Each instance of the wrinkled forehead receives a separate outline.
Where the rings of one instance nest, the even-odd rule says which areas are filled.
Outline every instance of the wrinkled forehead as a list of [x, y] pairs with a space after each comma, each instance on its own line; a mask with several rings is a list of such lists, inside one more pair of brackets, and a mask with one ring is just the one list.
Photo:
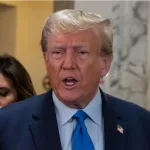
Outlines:
[[69, 42], [63, 43], [57, 42], [53, 42], [50, 47], [53, 49], [59, 49], [62, 48], [60, 49], [66, 48], [70, 48], [77, 49], [81, 48], [79, 49], [84, 48], [88, 49], [88, 43], [84, 42], [77, 42], [71, 41]]
[[48, 40], [55, 39], [61, 37], [65, 39], [69, 38], [70, 40], [70, 36], [71, 37], [79, 39], [83, 39], [82, 38], [84, 39], [89, 37], [93, 37], [93, 36], [97, 38], [100, 38], [101, 32], [99, 30], [101, 29], [94, 27], [92, 27], [87, 29], [81, 30], [74, 30], [72, 31], [64, 30], [57, 32], [58, 31], [49, 34], [48, 39]]
[[100, 31], [101, 29], [100, 25], [94, 25], [90, 26], [82, 28], [78, 27], [79, 28], [69, 28], [69, 25], [68, 28], [61, 28], [56, 30], [56, 29], [52, 31], [54, 32], [49, 32], [48, 36], [52, 36], [61, 35], [66, 36], [71, 35], [75, 34], [73, 35], [80, 33], [87, 32], [91, 32], [92, 30], [93, 34], [95, 34], [99, 36], [100, 35]]
[[53, 35], [49, 36], [48, 41], [48, 45], [50, 45], [52, 47], [63, 47], [67, 44], [68, 46], [68, 44], [73, 46], [84, 47], [88, 46], [89, 45], [94, 43], [95, 44], [100, 44], [100, 39], [99, 35], [96, 30], [92, 28], [92, 29], [85, 30], [76, 32], [66, 33], [63, 32], [59, 33], [51, 34]]

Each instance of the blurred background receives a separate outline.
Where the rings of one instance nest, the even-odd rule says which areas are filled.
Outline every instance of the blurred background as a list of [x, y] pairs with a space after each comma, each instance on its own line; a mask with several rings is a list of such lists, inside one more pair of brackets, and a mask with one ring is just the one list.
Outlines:
[[114, 58], [110, 71], [104, 79], [103, 85], [101, 85], [102, 89], [106, 92], [117, 97], [131, 101], [147, 109], [150, 109], [150, 40], [150, 6], [149, 8], [150, 2], [146, 1], [87, 1], [73, 0], [67, 1], [63, 0], [59, 1], [58, 0], [48, 1], [0, 1], [0, 53], [6, 53], [10, 54], [14, 56], [25, 66], [29, 73], [32, 79], [37, 94], [41, 94], [51, 87], [46, 75], [45, 67], [41, 50], [40, 45], [40, 41], [42, 28], [44, 24], [45, 19], [53, 12], [63, 9], [70, 8], [80, 9], [100, 14], [104, 17], [111, 19], [113, 24], [114, 42], [113, 44]]

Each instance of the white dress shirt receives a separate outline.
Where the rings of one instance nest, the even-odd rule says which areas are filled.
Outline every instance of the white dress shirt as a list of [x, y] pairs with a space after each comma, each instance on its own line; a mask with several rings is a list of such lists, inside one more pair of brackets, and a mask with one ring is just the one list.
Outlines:
[[[85, 120], [85, 124], [87, 128], [88, 133], [92, 141], [95, 148], [95, 150], [104, 150], [104, 139], [103, 128], [102, 109], [102, 103], [100, 91], [98, 89], [98, 91], [93, 99], [83, 110], [83, 111], [87, 113], [90, 118], [88, 118]], [[76, 120], [72, 119], [72, 116], [79, 110], [70, 108], [63, 104], [56, 96], [53, 91], [53, 98], [55, 106], [57, 122], [59, 131], [62, 150], [72, 150], [72, 145], [71, 141], [73, 132], [76, 126]]]

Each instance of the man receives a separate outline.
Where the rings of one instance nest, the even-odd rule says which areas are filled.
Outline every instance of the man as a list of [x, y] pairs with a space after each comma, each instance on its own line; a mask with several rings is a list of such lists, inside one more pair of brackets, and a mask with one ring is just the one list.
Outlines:
[[41, 44], [47, 71], [52, 88], [48, 93], [33, 97], [25, 101], [10, 105], [0, 111], [0, 150], [150, 150], [150, 113], [146, 110], [136, 105], [119, 99], [106, 94], [99, 88], [99, 84], [104, 76], [108, 73], [112, 59], [112, 30], [110, 20], [105, 19], [98, 15], [81, 11], [73, 10], [62, 10], [51, 15], [47, 20], [43, 29]]

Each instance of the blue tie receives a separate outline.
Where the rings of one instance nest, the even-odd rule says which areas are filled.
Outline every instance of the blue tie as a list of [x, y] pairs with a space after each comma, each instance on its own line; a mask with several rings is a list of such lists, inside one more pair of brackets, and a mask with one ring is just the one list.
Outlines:
[[80, 110], [73, 116], [73, 119], [76, 119], [77, 123], [76, 127], [73, 133], [72, 140], [72, 150], [94, 150], [94, 146], [87, 131], [87, 129], [84, 123], [85, 119], [87, 119], [88, 116], [84, 111]]

